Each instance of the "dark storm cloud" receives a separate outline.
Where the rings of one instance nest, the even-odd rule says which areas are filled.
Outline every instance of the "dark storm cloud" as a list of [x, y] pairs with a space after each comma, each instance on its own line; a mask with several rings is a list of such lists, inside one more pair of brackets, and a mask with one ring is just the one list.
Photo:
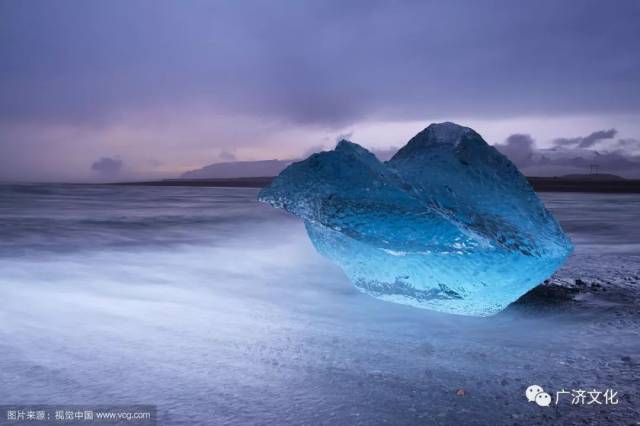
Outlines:
[[97, 173], [102, 176], [107, 177], [113, 177], [118, 175], [122, 168], [123, 164], [122, 160], [118, 158], [103, 157], [93, 162], [91, 166], [91, 170]]
[[527, 134], [512, 134], [507, 138], [503, 144], [498, 144], [494, 145], [497, 149], [509, 158], [520, 167], [528, 165], [533, 161], [533, 155], [535, 148], [535, 143], [532, 137]]
[[629, 177], [640, 177], [640, 146], [640, 142], [634, 139], [620, 139], [611, 145], [614, 150], [593, 149], [600, 141], [613, 139], [618, 132], [614, 129], [603, 131], [596, 131], [585, 137], [569, 138], [557, 138], [555, 147], [551, 149], [538, 149], [532, 136], [521, 134], [514, 134], [508, 137], [504, 143], [494, 145], [498, 150], [511, 159], [525, 174], [530, 176], [557, 175], [576, 173], [588, 173], [594, 165], [598, 167], [599, 172], [617, 174]]
[[559, 138], [554, 140], [554, 144], [557, 146], [570, 146], [580, 148], [589, 148], [594, 146], [598, 144], [603, 141], [613, 139], [617, 133], [617, 129], [610, 129], [608, 130], [601, 130], [594, 132], [589, 135], [585, 137], [567, 138]]
[[636, 112], [640, 110], [640, 55], [636, 54], [640, 37], [640, 1], [623, 0], [613, 3], [596, 0], [515, 2], [511, 1], [316, 1], [138, 1], [10, 1], [0, 0], [0, 116], [4, 121], [81, 122], [95, 125], [121, 118], [128, 110], [160, 105], [171, 109], [194, 105], [210, 105], [223, 111], [274, 117], [298, 123], [340, 125], [364, 118], [383, 119], [418, 119], [428, 116], [494, 116], [569, 113]]
[[631, 138], [626, 138], [628, 139], [619, 139], [617, 142], [616, 147], [622, 149], [626, 151], [627, 150], [632, 152], [636, 151], [640, 151], [640, 140], [635, 139]]

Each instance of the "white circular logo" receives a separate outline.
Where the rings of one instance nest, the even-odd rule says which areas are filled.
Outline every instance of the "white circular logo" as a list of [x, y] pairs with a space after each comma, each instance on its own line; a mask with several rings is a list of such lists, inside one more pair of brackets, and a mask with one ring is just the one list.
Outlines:
[[536, 399], [536, 395], [540, 394], [538, 393], [543, 393], [544, 391], [542, 387], [537, 385], [531, 385], [526, 389], [525, 394], [529, 402], [534, 402]]
[[545, 407], [550, 405], [551, 403], [551, 397], [548, 393], [542, 392], [537, 394], [535, 398], [535, 402], [540, 406], [541, 406]]

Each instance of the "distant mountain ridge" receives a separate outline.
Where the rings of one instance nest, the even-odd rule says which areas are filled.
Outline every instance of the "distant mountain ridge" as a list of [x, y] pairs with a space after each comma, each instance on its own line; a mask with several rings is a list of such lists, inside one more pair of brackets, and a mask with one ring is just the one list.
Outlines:
[[[183, 179], [228, 179], [243, 178], [266, 177], [272, 177], [276, 176], [289, 165], [294, 162], [303, 160], [305, 158], [293, 158], [295, 159], [281, 160], [276, 159], [268, 160], [246, 161], [231, 161], [215, 163], [193, 170], [184, 173], [178, 178]], [[395, 147], [383, 149], [371, 149], [371, 151], [381, 161], [389, 160], [397, 151]], [[322, 148], [317, 149], [322, 151]]]
[[244, 178], [276, 176], [285, 168], [295, 160], [280, 160], [274, 159], [272, 160], [246, 161], [239, 161], [216, 163], [194, 170], [186, 172], [181, 175], [181, 179], [206, 179], [229, 178]]

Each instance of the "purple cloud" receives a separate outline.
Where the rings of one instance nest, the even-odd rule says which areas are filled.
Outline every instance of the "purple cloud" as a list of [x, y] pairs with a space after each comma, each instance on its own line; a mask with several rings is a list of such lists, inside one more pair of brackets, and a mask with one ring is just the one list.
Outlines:
[[104, 177], [114, 177], [118, 175], [122, 168], [123, 164], [122, 160], [117, 157], [112, 158], [108, 157], [103, 157], [93, 162], [91, 166], [91, 170], [95, 172]]

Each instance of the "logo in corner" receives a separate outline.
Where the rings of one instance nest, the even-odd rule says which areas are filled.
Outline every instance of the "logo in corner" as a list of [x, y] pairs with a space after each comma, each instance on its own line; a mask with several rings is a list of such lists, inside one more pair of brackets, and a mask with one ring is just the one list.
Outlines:
[[536, 402], [539, 406], [548, 407], [551, 403], [551, 397], [548, 393], [544, 392], [543, 387], [536, 385], [531, 385], [526, 389], [525, 394], [526, 397], [529, 402]]

